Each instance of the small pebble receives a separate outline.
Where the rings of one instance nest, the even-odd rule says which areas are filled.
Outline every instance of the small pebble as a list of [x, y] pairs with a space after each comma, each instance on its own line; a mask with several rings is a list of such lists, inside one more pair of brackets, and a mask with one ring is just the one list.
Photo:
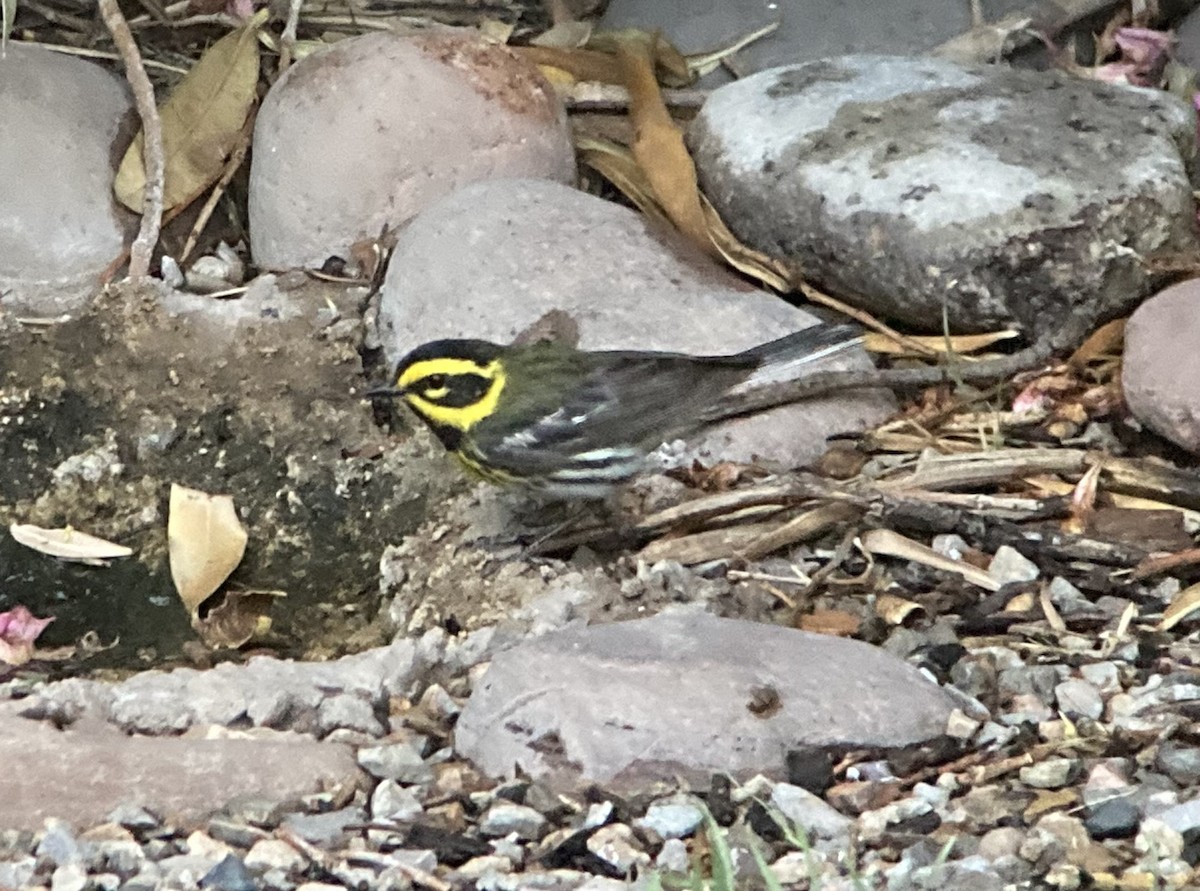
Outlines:
[[1082, 717], [1097, 720], [1104, 714], [1104, 702], [1098, 689], [1090, 683], [1081, 679], [1070, 679], [1058, 684], [1054, 691], [1059, 710], [1072, 720]]
[[268, 839], [257, 842], [246, 855], [244, 861], [246, 868], [252, 871], [261, 872], [277, 869], [287, 875], [299, 873], [307, 867], [308, 859], [293, 847], [282, 840]]
[[988, 574], [993, 580], [1002, 585], [1018, 582], [1027, 582], [1035, 580], [1039, 577], [1040, 573], [1038, 566], [1015, 549], [1008, 545], [1002, 545], [996, 552], [988, 568]]
[[81, 862], [73, 861], [57, 867], [52, 873], [50, 887], [51, 891], [83, 891], [89, 882], [87, 872]]
[[1076, 774], [1077, 762], [1072, 759], [1059, 757], [1052, 757], [1037, 763], [1023, 767], [1019, 770], [1019, 777], [1021, 781], [1030, 786], [1041, 789], [1057, 789], [1069, 784]]
[[212, 891], [256, 891], [258, 886], [253, 877], [247, 869], [241, 858], [233, 854], [229, 854], [209, 870], [199, 881], [199, 886], [204, 889], [212, 889]]
[[653, 802], [648, 808], [644, 816], [634, 822], [638, 827], [650, 830], [663, 839], [678, 839], [692, 835], [703, 821], [703, 814], [696, 805], [688, 801], [672, 800]]
[[415, 740], [360, 748], [357, 755], [360, 766], [377, 779], [388, 779], [409, 784], [422, 784], [432, 782], [434, 778], [433, 768], [421, 757], [421, 742]]
[[1025, 832], [1017, 827], [997, 827], [986, 832], [979, 840], [978, 854], [991, 862], [1003, 857], [1018, 854], [1025, 837]]
[[402, 822], [413, 820], [423, 812], [423, 807], [413, 792], [392, 780], [382, 780], [371, 795], [370, 806], [371, 815], [374, 820]]
[[688, 872], [690, 862], [687, 844], [679, 838], [668, 838], [663, 844], [655, 860], [656, 868], [665, 872], [684, 873]]
[[1182, 787], [1191, 788], [1200, 784], [1200, 747], [1179, 744], [1173, 741], [1166, 741], [1159, 746], [1155, 759], [1155, 766]]
[[651, 859], [638, 845], [632, 830], [629, 826], [622, 824], [609, 824], [599, 829], [587, 839], [587, 849], [594, 855], [622, 873], [628, 874], [636, 867], [648, 865]]
[[513, 833], [519, 838], [527, 840], [539, 840], [545, 832], [547, 824], [546, 818], [538, 811], [528, 806], [502, 801], [495, 804], [488, 810], [479, 824], [479, 831], [482, 836], [492, 838], [503, 837]]
[[1108, 800], [1088, 808], [1084, 824], [1090, 836], [1097, 841], [1132, 837], [1136, 832], [1141, 819], [1140, 811], [1134, 803], [1127, 798], [1123, 797]]
[[1081, 678], [1105, 693], [1114, 693], [1121, 690], [1120, 675], [1118, 666], [1109, 660], [1104, 662], [1088, 663], [1080, 666], [1079, 671]]

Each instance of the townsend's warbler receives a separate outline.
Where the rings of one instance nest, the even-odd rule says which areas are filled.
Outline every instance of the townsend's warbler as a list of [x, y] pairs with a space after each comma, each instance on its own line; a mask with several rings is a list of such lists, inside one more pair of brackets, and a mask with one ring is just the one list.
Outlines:
[[371, 397], [402, 398], [469, 470], [492, 483], [523, 485], [555, 498], [602, 498], [642, 470], [648, 453], [666, 441], [738, 412], [721, 406], [733, 394], [758, 382], [795, 378], [795, 369], [858, 343], [858, 332], [849, 326], [818, 325], [735, 355], [702, 357], [662, 352], [613, 351], [585, 352], [555, 341], [505, 346], [479, 340], [438, 340], [418, 347], [398, 362], [390, 387], [369, 391]]

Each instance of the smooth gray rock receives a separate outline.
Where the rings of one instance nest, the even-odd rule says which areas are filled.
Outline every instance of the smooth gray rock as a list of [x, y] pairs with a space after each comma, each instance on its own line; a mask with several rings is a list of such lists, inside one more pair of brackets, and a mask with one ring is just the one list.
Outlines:
[[514, 833], [521, 839], [539, 839], [544, 833], [547, 826], [547, 819], [534, 808], [511, 802], [502, 801], [493, 804], [483, 816], [479, 823], [479, 833], [486, 838], [502, 838]]
[[[954, 703], [912, 667], [866, 644], [784, 628], [686, 612], [661, 614], [654, 618], [550, 633], [499, 654], [465, 706], [456, 729], [456, 750], [491, 776], [508, 776], [519, 770], [556, 788], [572, 789], [594, 780], [616, 790], [644, 788], [652, 781], [681, 777], [704, 784], [715, 771], [746, 779], [760, 773], [778, 779], [786, 775], [786, 752], [795, 747], [823, 745], [900, 746], [940, 736]], [[772, 714], [756, 714], [747, 706], [764, 687], [775, 691], [781, 707]]]
[[575, 175], [573, 152], [563, 107], [537, 69], [505, 46], [486, 41], [475, 32], [467, 30], [365, 35], [343, 40], [297, 62], [272, 86], [257, 116], [248, 200], [252, 255], [259, 266], [270, 269], [321, 265], [331, 254], [349, 259], [353, 242], [378, 237], [385, 225], [394, 230], [433, 200], [467, 182], [503, 176], [536, 176], [571, 183]]
[[[451, 337], [469, 337], [508, 343], [550, 311], [565, 313], [578, 327], [580, 348], [668, 350], [695, 354], [732, 353], [812, 325], [817, 318], [766, 292], [751, 288], [674, 236], [656, 231], [646, 219], [631, 210], [555, 183], [532, 180], [499, 180], [467, 186], [426, 209], [400, 235], [379, 300], [379, 336], [390, 363], [425, 341]], [[719, 425], [694, 443], [698, 457], [746, 461], [761, 458], [790, 465], [807, 463], [823, 452], [828, 435], [865, 429], [883, 420], [895, 407], [891, 394], [871, 390], [812, 400]], [[857, 348], [812, 365], [813, 370], [872, 367], [866, 354]]]
[[92, 62], [10, 40], [6, 54], [0, 57], [0, 200], [0, 308], [25, 315], [52, 316], [76, 310], [99, 291], [98, 276], [119, 254], [136, 218], [118, 207], [111, 194], [115, 163], [132, 133], [118, 133], [132, 102], [121, 79]]
[[252, 739], [130, 736], [96, 720], [83, 720], [61, 731], [51, 724], [19, 718], [14, 702], [0, 704], [0, 763], [5, 765], [4, 800], [0, 812], [0, 828], [39, 828], [48, 817], [57, 817], [78, 828], [100, 823], [118, 804], [138, 804], [162, 815], [166, 823], [199, 820], [238, 796], [253, 795], [281, 803], [310, 793], [358, 781], [359, 773], [350, 748], [290, 736]]
[[433, 780], [433, 768], [422, 758], [419, 745], [416, 741], [406, 740], [405, 741], [360, 748], [357, 754], [358, 761], [361, 767], [376, 778], [395, 780], [402, 783], [415, 784], [427, 783]]
[[1188, 253], [1197, 247], [1189, 171], [1194, 149], [1195, 113], [1183, 102], [1162, 92], [1102, 84], [1057, 72], [970, 67], [932, 58], [848, 56], [762, 72], [713, 91], [691, 127], [690, 138], [704, 190], [735, 233], [752, 246], [800, 266], [814, 280], [873, 311], [933, 332], [942, 330], [943, 309], [954, 331], [1016, 327], [1030, 337], [1056, 330], [1073, 314], [1091, 322], [1130, 309], [1152, 286], [1143, 260], [1159, 251]]
[[1192, 384], [1200, 374], [1200, 316], [1195, 310], [1200, 294], [1200, 279], [1193, 278], [1168, 287], [1147, 300], [1132, 314], [1126, 325], [1121, 380], [1125, 400], [1133, 415], [1152, 430], [1193, 453], [1200, 453], [1200, 395]]
[[1073, 720], [1082, 717], [1098, 720], [1104, 712], [1104, 703], [1098, 689], [1086, 680], [1071, 678], [1055, 686], [1055, 696], [1059, 710]]

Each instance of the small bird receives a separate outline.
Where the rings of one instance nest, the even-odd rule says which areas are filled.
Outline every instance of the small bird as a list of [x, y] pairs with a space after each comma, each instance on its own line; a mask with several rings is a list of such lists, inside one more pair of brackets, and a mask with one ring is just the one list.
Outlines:
[[647, 455], [661, 444], [738, 413], [730, 398], [756, 384], [796, 378], [796, 369], [856, 345], [862, 338], [853, 326], [821, 324], [731, 356], [702, 356], [646, 351], [582, 351], [561, 342], [549, 341], [505, 346], [481, 340], [456, 339], [432, 341], [415, 349], [398, 362], [390, 386], [369, 391], [369, 398], [402, 398], [470, 472], [492, 483], [522, 486], [554, 499], [603, 499], [644, 469]]

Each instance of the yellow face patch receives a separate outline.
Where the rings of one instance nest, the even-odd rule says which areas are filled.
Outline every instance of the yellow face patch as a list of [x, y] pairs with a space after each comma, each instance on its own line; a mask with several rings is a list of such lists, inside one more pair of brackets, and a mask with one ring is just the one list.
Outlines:
[[[404, 370], [396, 382], [396, 387], [403, 392], [403, 397], [418, 414], [436, 424], [452, 427], [465, 432], [495, 411], [507, 379], [498, 360], [482, 365], [467, 359], [441, 357], [415, 362]], [[465, 404], [452, 401], [458, 390], [454, 384], [458, 381], [470, 380], [473, 384], [483, 379], [487, 386], [478, 397]]]

